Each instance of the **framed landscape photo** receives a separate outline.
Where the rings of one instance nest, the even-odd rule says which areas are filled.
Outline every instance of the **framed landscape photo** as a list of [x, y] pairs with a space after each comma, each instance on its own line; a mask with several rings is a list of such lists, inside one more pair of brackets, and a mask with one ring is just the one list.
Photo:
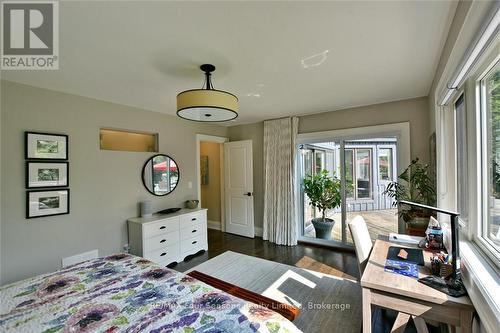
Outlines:
[[36, 162], [28, 161], [26, 164], [26, 189], [49, 187], [65, 187], [69, 186], [69, 162]]
[[70, 201], [69, 200], [69, 189], [61, 189], [57, 190], [35, 190], [27, 191], [26, 204], [26, 217], [27, 219], [65, 214], [69, 214]]
[[25, 132], [25, 159], [40, 159], [63, 160], [68, 160], [68, 136], [61, 134], [40, 133], [34, 132]]
[[208, 185], [209, 183], [209, 161], [208, 156], [202, 156], [200, 157], [200, 161], [201, 167], [200, 165], [201, 181], [201, 185]]

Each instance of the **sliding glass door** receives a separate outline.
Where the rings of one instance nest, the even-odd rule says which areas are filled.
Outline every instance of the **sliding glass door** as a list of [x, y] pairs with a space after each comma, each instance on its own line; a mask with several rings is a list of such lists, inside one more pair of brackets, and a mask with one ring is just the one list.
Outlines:
[[[299, 145], [299, 159], [298, 182], [300, 186], [299, 200], [301, 240], [334, 245], [349, 245], [353, 243], [346, 224], [357, 215], [363, 216], [368, 226], [372, 238], [376, 238], [378, 234], [398, 231], [398, 221], [392, 199], [382, 193], [390, 182], [396, 179], [396, 154], [397, 140], [393, 137], [381, 137], [379, 138], [366, 138], [353, 140], [341, 139], [326, 140], [322, 142], [304, 142]], [[337, 177], [340, 181], [341, 206], [326, 211], [326, 217], [335, 221], [329, 225], [320, 225], [314, 220], [322, 216], [320, 211], [311, 205], [311, 201], [303, 189], [304, 179], [318, 175], [325, 169], [330, 177]], [[326, 236], [324, 231], [326, 227], [328, 231]]]

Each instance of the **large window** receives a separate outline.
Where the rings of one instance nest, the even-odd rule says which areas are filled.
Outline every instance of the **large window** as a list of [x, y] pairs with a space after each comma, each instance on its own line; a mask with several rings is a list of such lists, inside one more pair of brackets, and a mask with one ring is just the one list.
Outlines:
[[[460, 214], [459, 218], [464, 238], [470, 240], [500, 268], [500, 59], [497, 51], [500, 43], [496, 43], [487, 51], [483, 54], [463, 84], [459, 88], [455, 98], [448, 108], [444, 108], [438, 129], [443, 139], [439, 158], [443, 163], [438, 166], [439, 191], [442, 195], [440, 204], [450, 207], [452, 202], [456, 202], [456, 209]], [[447, 130], [453, 128], [455, 146], [451, 153], [447, 146]], [[456, 166], [455, 170], [450, 170], [447, 161], [452, 156]], [[455, 181], [450, 184], [453, 178], [448, 176], [454, 171]], [[448, 117], [451, 113], [453, 120]]]
[[325, 169], [325, 151], [320, 150], [316, 150], [314, 151], [315, 157], [315, 173], [317, 174], [321, 173], [322, 170]]
[[379, 161], [378, 159], [379, 167], [379, 178], [380, 180], [384, 180], [391, 181], [392, 179], [392, 149], [390, 148], [380, 148], [379, 151]]
[[371, 149], [356, 149], [356, 172], [357, 192], [357, 196], [359, 199], [364, 198], [371, 198]]
[[358, 148], [345, 148], [345, 163], [346, 185], [346, 197], [354, 199], [368, 199], [372, 198], [372, 179], [371, 175], [372, 161], [372, 149]]
[[481, 151], [481, 160], [483, 173], [482, 192], [482, 204], [483, 218], [480, 227], [480, 237], [496, 251], [500, 255], [500, 60], [490, 69], [480, 81], [481, 127], [482, 144]]
[[345, 168], [346, 190], [346, 197], [349, 198], [354, 198], [354, 191], [355, 187], [354, 180], [354, 149], [345, 149]]
[[[459, 234], [463, 271], [463, 281], [478, 312], [482, 328], [486, 331], [498, 331], [497, 327], [499, 302], [498, 295], [498, 287], [500, 263], [500, 124], [500, 53], [500, 35], [498, 31], [498, 8], [489, 4], [485, 7], [470, 10], [467, 15], [478, 19], [480, 26], [466, 25], [457, 38], [462, 46], [455, 49], [450, 53], [447, 69], [438, 79], [438, 85], [434, 91], [437, 103], [436, 112], [437, 200], [440, 208], [457, 210], [460, 214], [462, 227]], [[444, 216], [440, 216], [444, 225], [449, 228], [449, 220]], [[482, 32], [474, 36], [474, 31]]]

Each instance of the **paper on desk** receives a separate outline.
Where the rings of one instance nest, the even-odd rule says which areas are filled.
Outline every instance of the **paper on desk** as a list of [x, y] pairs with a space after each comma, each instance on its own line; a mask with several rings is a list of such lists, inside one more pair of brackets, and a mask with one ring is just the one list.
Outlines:
[[389, 241], [404, 243], [409, 244], [413, 244], [418, 245], [419, 243], [424, 237], [412, 236], [403, 234], [391, 233], [389, 235]]

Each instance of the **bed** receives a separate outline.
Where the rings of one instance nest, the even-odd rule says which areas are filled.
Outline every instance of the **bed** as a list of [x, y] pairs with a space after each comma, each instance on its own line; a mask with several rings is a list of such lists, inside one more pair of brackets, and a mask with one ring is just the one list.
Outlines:
[[162, 267], [142, 258], [127, 254], [117, 254], [70, 266], [56, 272], [42, 275], [8, 285], [0, 288], [0, 332], [42, 332], [46, 333], [87, 332], [180, 332], [186, 333], [205, 332], [300, 332], [292, 323], [274, 311], [233, 296], [208, 285], [190, 276]]

